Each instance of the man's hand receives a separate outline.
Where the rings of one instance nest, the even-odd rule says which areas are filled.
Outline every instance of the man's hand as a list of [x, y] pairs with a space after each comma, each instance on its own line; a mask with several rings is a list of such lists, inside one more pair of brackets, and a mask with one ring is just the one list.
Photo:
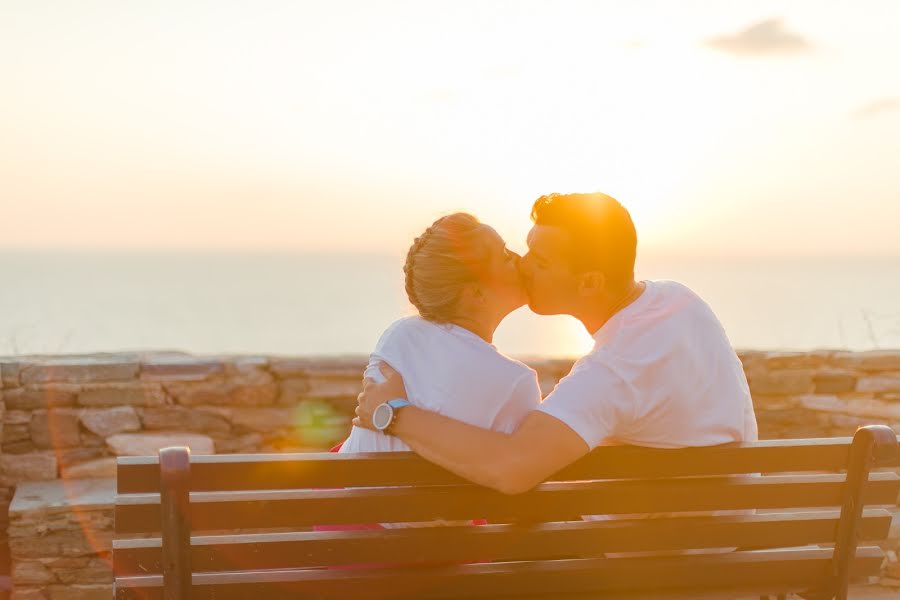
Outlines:
[[404, 382], [401, 375], [387, 364], [382, 363], [378, 367], [387, 380], [382, 383], [377, 383], [370, 379], [365, 379], [363, 392], [358, 395], [356, 413], [357, 417], [353, 421], [354, 426], [375, 430], [372, 420], [373, 413], [378, 406], [390, 400], [400, 398], [407, 398]]

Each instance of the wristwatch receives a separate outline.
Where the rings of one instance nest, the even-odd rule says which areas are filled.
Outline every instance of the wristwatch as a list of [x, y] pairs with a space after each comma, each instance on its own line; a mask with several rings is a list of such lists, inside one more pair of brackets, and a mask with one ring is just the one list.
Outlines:
[[396, 419], [397, 414], [400, 408], [412, 405], [407, 399], [397, 398], [388, 401], [376, 407], [372, 417], [372, 421], [375, 428], [383, 433], [389, 434], [390, 428]]

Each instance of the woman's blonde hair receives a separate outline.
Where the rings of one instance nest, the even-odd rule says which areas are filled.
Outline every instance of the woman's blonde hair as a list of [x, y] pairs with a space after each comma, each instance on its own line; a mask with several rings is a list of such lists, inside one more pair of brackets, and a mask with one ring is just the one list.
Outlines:
[[468, 213], [454, 213], [436, 220], [425, 232], [415, 239], [408, 252], [404, 267], [406, 292], [410, 301], [422, 317], [432, 322], [446, 323], [458, 316], [458, 305], [464, 288], [467, 284], [477, 282], [485, 270], [487, 257], [486, 246], [481, 238], [482, 226], [478, 219]]

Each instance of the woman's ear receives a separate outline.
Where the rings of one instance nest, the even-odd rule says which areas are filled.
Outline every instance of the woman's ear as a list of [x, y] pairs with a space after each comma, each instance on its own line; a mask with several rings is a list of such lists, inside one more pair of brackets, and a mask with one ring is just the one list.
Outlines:
[[605, 286], [606, 282], [606, 277], [601, 271], [589, 271], [582, 274], [579, 279], [578, 286], [579, 294], [583, 296], [594, 296], [601, 292]]
[[473, 300], [479, 305], [484, 305], [487, 301], [487, 295], [485, 290], [482, 286], [474, 283], [471, 287]]
[[475, 283], [468, 283], [463, 288], [461, 296], [461, 299], [464, 305], [475, 306], [483, 305], [486, 301], [486, 295], [482, 287]]

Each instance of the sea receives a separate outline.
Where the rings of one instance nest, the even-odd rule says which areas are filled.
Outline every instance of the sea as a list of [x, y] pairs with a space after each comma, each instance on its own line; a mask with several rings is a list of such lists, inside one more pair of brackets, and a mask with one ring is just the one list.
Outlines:
[[[376, 254], [2, 251], [0, 255], [0, 355], [108, 352], [144, 350], [177, 350], [203, 354], [330, 355], [365, 354], [371, 351], [384, 329], [395, 319], [414, 313], [403, 292], [402, 257]], [[636, 275], [640, 279], [672, 279], [688, 285], [708, 302], [722, 322], [735, 348], [741, 349], [790, 350], [900, 348], [900, 258], [775, 258], [673, 257], [639, 258]], [[523, 308], [510, 315], [501, 325], [493, 342], [502, 352], [519, 357], [575, 357], [591, 347], [591, 338], [578, 321], [566, 316], [540, 317]]]

